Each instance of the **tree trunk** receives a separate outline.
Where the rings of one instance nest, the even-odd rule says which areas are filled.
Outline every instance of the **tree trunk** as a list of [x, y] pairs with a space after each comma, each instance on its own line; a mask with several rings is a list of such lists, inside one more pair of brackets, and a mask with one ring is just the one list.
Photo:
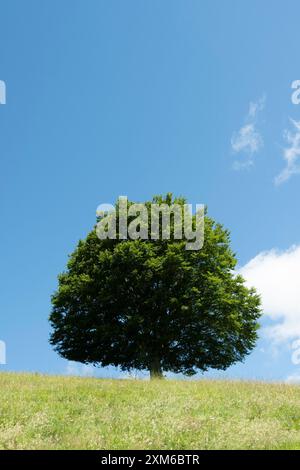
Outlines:
[[150, 379], [159, 379], [163, 378], [163, 375], [160, 363], [160, 361], [158, 358], [154, 358], [152, 362], [150, 368]]

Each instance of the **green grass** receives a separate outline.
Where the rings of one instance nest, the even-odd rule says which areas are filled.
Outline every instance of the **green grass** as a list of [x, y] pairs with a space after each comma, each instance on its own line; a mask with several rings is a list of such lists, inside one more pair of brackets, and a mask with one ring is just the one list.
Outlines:
[[186, 449], [300, 449], [300, 388], [291, 385], [220, 381], [153, 381], [93, 379], [43, 376], [39, 375], [0, 373], [0, 449]]

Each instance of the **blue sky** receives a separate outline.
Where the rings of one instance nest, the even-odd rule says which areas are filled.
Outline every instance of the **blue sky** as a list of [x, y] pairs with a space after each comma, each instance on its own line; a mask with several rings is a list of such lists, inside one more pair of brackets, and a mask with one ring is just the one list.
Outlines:
[[[121, 1], [88, 0], [0, 1], [0, 80], [5, 81], [7, 89], [6, 104], [0, 106], [0, 211], [1, 215], [0, 338], [7, 344], [7, 364], [2, 370], [25, 370], [51, 373], [88, 372], [57, 357], [48, 344], [50, 297], [57, 285], [57, 274], [64, 269], [68, 255], [94, 224], [96, 207], [102, 202], [113, 202], [120, 194], [141, 202], [155, 194], [169, 192], [185, 195], [191, 203], [205, 203], [211, 215], [231, 230], [233, 246], [245, 277], [262, 290], [266, 312], [257, 349], [244, 363], [228, 370], [225, 376], [277, 380], [300, 376], [300, 369], [291, 360], [291, 345], [300, 335], [300, 283], [300, 257], [297, 248], [300, 243], [300, 222], [299, 213], [300, 177], [297, 172], [300, 107], [291, 102], [292, 82], [300, 78], [299, 43], [299, 2], [292, 0], [271, 3], [266, 1], [131, 0]], [[290, 171], [284, 181], [276, 179], [286, 167], [285, 157], [290, 159]], [[99, 373], [103, 375], [119, 374], [109, 369]], [[271, 276], [267, 286], [263, 282], [266, 276]]]

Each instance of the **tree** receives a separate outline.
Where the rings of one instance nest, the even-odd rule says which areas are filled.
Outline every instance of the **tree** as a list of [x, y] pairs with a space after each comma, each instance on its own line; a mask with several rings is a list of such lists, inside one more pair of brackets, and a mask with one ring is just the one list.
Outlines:
[[[235, 274], [236, 258], [230, 247], [229, 232], [205, 214], [205, 236], [203, 249], [196, 251], [185, 250], [185, 240], [99, 240], [95, 228], [78, 245], [70, 257], [66, 271], [59, 276], [59, 288], [52, 298], [53, 307], [50, 320], [53, 329], [50, 342], [61, 356], [69, 360], [103, 366], [118, 366], [123, 370], [149, 370], [151, 377], [161, 377], [164, 371], [192, 375], [198, 371], [205, 371], [211, 368], [224, 370], [245, 357], [253, 348], [257, 339], [258, 319], [261, 315], [260, 300], [254, 289], [247, 289], [241, 276]], [[173, 199], [169, 193], [165, 198], [157, 197], [152, 200], [170, 205], [175, 202], [183, 205], [184, 199]]]

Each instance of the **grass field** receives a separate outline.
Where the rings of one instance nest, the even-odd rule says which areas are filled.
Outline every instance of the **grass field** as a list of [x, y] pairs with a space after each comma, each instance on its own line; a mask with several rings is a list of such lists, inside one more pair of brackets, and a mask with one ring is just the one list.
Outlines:
[[300, 387], [280, 384], [273, 384], [214, 381], [153, 381], [93, 379], [0, 373], [0, 449], [7, 449], [280, 449], [300, 449]]

